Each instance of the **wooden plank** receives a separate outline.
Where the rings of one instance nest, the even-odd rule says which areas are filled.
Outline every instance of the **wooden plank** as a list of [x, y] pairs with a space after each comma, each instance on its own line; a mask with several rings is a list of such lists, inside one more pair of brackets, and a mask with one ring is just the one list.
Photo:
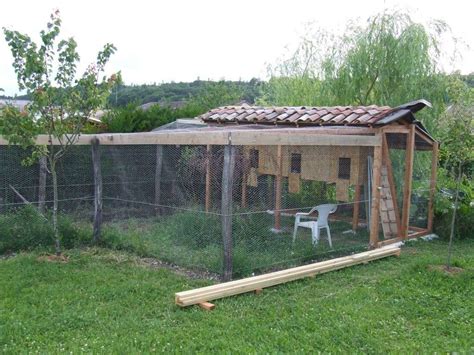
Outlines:
[[38, 208], [40, 212], [40, 213], [44, 213], [45, 208], [46, 194], [47, 172], [48, 171], [47, 166], [47, 156], [43, 156], [39, 158], [39, 171], [38, 194]]
[[222, 199], [221, 203], [222, 213], [221, 219], [223, 244], [224, 260], [224, 264], [223, 277], [224, 281], [231, 280], [232, 276], [233, 257], [232, 252], [232, 247], [233, 243], [232, 236], [232, 198], [233, 180], [235, 160], [235, 147], [229, 144], [224, 147], [224, 157], [222, 181]]
[[394, 255], [400, 254], [400, 247], [389, 246], [349, 256], [348, 256], [289, 269], [243, 279], [205, 287], [197, 289], [175, 293], [175, 300], [176, 304], [183, 307], [248, 292], [252, 292], [256, 290], [307, 277], [343, 268]]
[[94, 211], [93, 234], [93, 242], [96, 243], [100, 240], [102, 219], [102, 190], [103, 192], [102, 183], [101, 165], [100, 152], [100, 145], [99, 140], [95, 139], [92, 142], [92, 161], [93, 165], [94, 187]]
[[211, 169], [212, 147], [211, 145], [207, 145], [206, 150], [206, 162], [205, 189], [205, 211], [208, 212], [210, 211], [211, 203]]
[[[371, 208], [370, 231], [370, 248], [376, 248], [378, 244], [379, 222], [380, 195], [381, 176], [382, 158], [382, 148], [378, 146], [374, 148], [373, 176], [372, 187], [372, 204]], [[380, 134], [380, 139], [382, 139], [381, 136]]]
[[161, 214], [161, 179], [163, 164], [163, 146], [161, 145], [157, 145], [156, 150], [156, 155], [155, 178], [155, 212], [157, 215]]
[[[407, 239], [411, 239], [416, 238], [427, 235], [431, 233], [431, 231], [424, 229], [425, 230], [421, 230], [414, 233], [409, 234], [407, 238]], [[411, 226], [410, 228], [412, 228]]]
[[430, 190], [429, 193], [428, 217], [428, 222], [427, 229], [431, 232], [433, 228], [434, 210], [434, 198], [436, 186], [437, 170], [438, 155], [439, 151], [439, 146], [438, 142], [434, 142], [433, 146], [431, 166]]
[[215, 305], [211, 303], [207, 302], [203, 302], [199, 303], [199, 305], [202, 309], [210, 311], [214, 309], [215, 307]]
[[281, 220], [282, 198], [282, 147], [280, 144], [277, 148], [277, 170], [275, 186], [275, 203], [274, 224], [274, 228], [277, 232], [281, 230]]
[[355, 192], [353, 209], [352, 226], [352, 230], [355, 231], [357, 230], [359, 221], [360, 202], [361, 196], [361, 185], [355, 185]]
[[197, 303], [204, 299], [216, 299], [239, 293], [249, 292], [261, 287], [269, 287], [278, 284], [306, 277], [312, 277], [319, 274], [340, 269], [345, 267], [367, 262], [373, 260], [392, 255], [396, 255], [400, 253], [399, 247], [391, 245], [380, 249], [331, 260], [308, 265], [244, 279], [215, 285], [193, 290], [177, 293], [175, 296], [176, 303], [182, 305], [188, 305]]
[[402, 216], [400, 225], [401, 231], [401, 236], [406, 239], [408, 235], [408, 231], [409, 217], [411, 204], [412, 182], [413, 168], [414, 154], [415, 132], [415, 126], [411, 124], [410, 128], [410, 132], [408, 133], [406, 149], [405, 164], [404, 188], [403, 193], [403, 201]]
[[[380, 146], [382, 143], [380, 136], [360, 135], [328, 134], [302, 133], [294, 132], [298, 129], [288, 130], [258, 130], [232, 131], [232, 135], [233, 145], [251, 145], [255, 146], [268, 145], [295, 145], [299, 146], [308, 145], [335, 146]], [[226, 145], [228, 141], [228, 136], [230, 131], [212, 130], [207, 131], [191, 132], [156, 132], [134, 133], [96, 134], [86, 134], [79, 136], [75, 144], [78, 145], [89, 145], [92, 139], [98, 139], [101, 145], [209, 145]], [[49, 139], [47, 135], [39, 135], [36, 140], [36, 144], [41, 145], [49, 145]], [[8, 145], [8, 141], [0, 136], [0, 145]], [[53, 145], [59, 145], [59, 140], [55, 137], [52, 142]]]

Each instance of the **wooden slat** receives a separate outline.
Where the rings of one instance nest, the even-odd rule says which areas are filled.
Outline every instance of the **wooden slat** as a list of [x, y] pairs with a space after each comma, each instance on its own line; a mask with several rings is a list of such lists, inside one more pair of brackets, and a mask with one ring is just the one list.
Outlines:
[[[294, 131], [282, 130], [247, 130], [243, 131], [232, 131], [232, 145], [251, 145], [255, 146], [266, 145], [310, 145], [333, 146], [380, 146], [382, 142], [380, 136], [374, 136], [334, 134], [317, 134], [306, 131], [308, 133], [299, 133]], [[77, 145], [87, 145], [91, 144], [92, 139], [97, 138], [101, 145], [144, 145], [151, 144], [174, 145], [227, 145], [230, 131], [204, 131], [202, 132], [172, 132], [168, 133], [158, 132], [135, 133], [99, 134], [93, 135], [85, 134], [80, 136], [75, 143]], [[39, 135], [36, 140], [36, 144], [41, 145], [48, 145], [48, 135]], [[0, 137], [0, 145], [7, 145], [8, 141]], [[58, 146], [59, 140], [53, 138], [53, 144]]]
[[343, 268], [394, 255], [399, 255], [401, 248], [391, 246], [335, 259], [289, 269], [244, 279], [201, 288], [177, 293], [175, 295], [175, 300], [176, 304], [183, 307], [239, 294], [253, 291], [295, 280]]
[[413, 168], [414, 154], [415, 132], [415, 127], [416, 126], [412, 125], [408, 134], [407, 140], [405, 162], [405, 171], [404, 182], [403, 201], [402, 216], [400, 226], [401, 224], [401, 235], [403, 238], [407, 238], [408, 232], [409, 217], [411, 204], [412, 182]]

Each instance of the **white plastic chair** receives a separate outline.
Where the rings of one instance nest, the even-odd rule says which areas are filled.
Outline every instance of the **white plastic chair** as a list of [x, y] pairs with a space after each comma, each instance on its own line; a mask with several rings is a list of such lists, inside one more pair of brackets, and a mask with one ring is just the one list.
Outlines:
[[[317, 245], [320, 235], [320, 229], [325, 228], [327, 232], [327, 236], [330, 248], [332, 248], [332, 243], [329, 225], [328, 220], [329, 215], [335, 212], [338, 206], [334, 204], [322, 204], [324, 205], [319, 205], [310, 210], [308, 213], [299, 212], [295, 214], [295, 221], [293, 237], [293, 244], [295, 242], [298, 227], [302, 227], [311, 229], [312, 235], [312, 241], [313, 245]], [[311, 215], [314, 211], [318, 211], [318, 219], [315, 221], [301, 221], [302, 219]]]

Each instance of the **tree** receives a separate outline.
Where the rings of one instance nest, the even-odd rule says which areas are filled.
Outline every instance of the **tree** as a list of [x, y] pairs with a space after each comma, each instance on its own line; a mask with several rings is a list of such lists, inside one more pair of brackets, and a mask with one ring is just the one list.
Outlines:
[[440, 37], [449, 31], [448, 25], [439, 21], [433, 21], [430, 27], [415, 22], [405, 13], [384, 11], [365, 22], [358, 20], [349, 25], [341, 37], [319, 30], [312, 34], [305, 36], [294, 54], [289, 58], [269, 68], [271, 77], [264, 99], [267, 103], [279, 105], [315, 105], [319, 106], [346, 105], [368, 105], [372, 104], [396, 106], [420, 98], [424, 98], [434, 103], [434, 109], [419, 113], [428, 129], [433, 130], [435, 126], [434, 121], [445, 108], [445, 77], [440, 71], [438, 64], [443, 54], [440, 50]]
[[447, 261], [446, 267], [449, 269], [451, 265], [452, 245], [455, 232], [455, 227], [457, 212], [459, 208], [460, 192], [464, 178], [467, 183], [472, 182], [472, 169], [474, 162], [474, 90], [469, 88], [459, 78], [455, 78], [450, 84], [448, 90], [451, 97], [452, 105], [448, 108], [440, 121], [442, 122], [442, 135], [441, 158], [444, 170], [456, 180], [454, 192], [454, 200], [450, 231]]
[[[31, 99], [26, 111], [21, 113], [11, 108], [4, 110], [1, 131], [11, 144], [17, 144], [32, 150], [32, 154], [27, 163], [31, 163], [42, 156], [47, 156], [48, 170], [52, 177], [53, 189], [53, 200], [52, 223], [54, 234], [55, 249], [57, 254], [61, 254], [61, 246], [58, 228], [58, 200], [57, 163], [77, 141], [83, 127], [93, 112], [104, 105], [112, 87], [120, 78], [120, 73], [107, 77], [103, 75], [105, 66], [116, 49], [112, 44], [106, 44], [98, 54], [95, 63], [89, 65], [83, 74], [77, 79], [77, 68], [80, 58], [77, 52], [77, 44], [73, 38], [58, 40], [62, 23], [58, 10], [51, 15], [46, 29], [40, 32], [41, 43], [37, 44], [26, 34], [3, 28], [5, 38], [13, 56], [13, 65], [20, 90], [26, 90]], [[45, 134], [49, 137], [47, 146], [39, 146], [34, 143], [39, 133]]]

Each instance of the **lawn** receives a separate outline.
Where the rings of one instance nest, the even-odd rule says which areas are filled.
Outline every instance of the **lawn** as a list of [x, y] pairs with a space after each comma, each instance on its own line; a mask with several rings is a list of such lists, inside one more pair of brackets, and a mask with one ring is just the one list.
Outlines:
[[455, 264], [465, 271], [450, 276], [429, 266], [444, 262], [447, 244], [441, 241], [427, 242], [419, 241], [404, 247], [400, 258], [390, 258], [267, 289], [259, 296], [248, 294], [215, 301], [216, 309], [210, 313], [197, 307], [179, 308], [173, 304], [174, 292], [209, 284], [211, 281], [190, 279], [163, 268], [152, 268], [131, 254], [100, 249], [77, 249], [68, 251], [69, 263], [48, 262], [38, 258], [39, 252], [21, 254], [0, 261], [0, 351], [6, 353], [79, 351], [101, 353], [158, 352], [257, 352], [261, 353], [322, 351], [327, 352], [424, 352], [474, 352], [474, 311], [474, 242], [456, 242], [454, 253]]

